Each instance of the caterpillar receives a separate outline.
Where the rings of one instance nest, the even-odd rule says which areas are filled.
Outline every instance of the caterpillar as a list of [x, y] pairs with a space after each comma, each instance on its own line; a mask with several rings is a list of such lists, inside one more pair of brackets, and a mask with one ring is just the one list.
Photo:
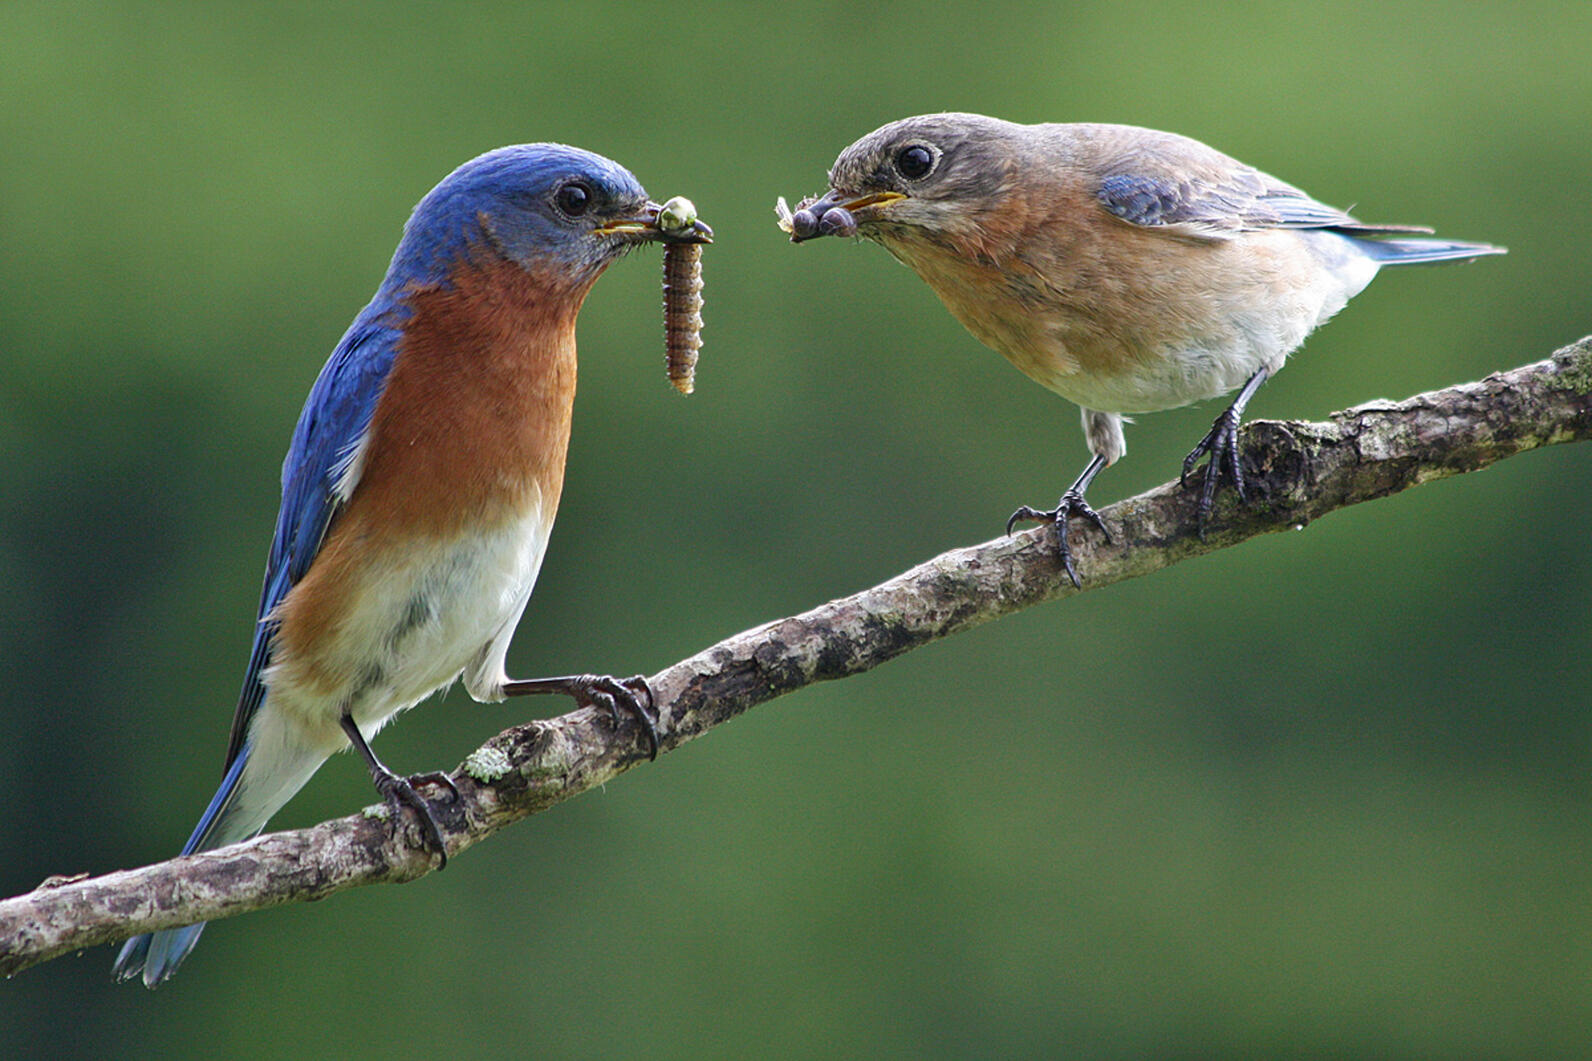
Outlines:
[[702, 248], [700, 244], [667, 244], [664, 249], [664, 304], [666, 359], [668, 379], [681, 394], [691, 394], [694, 389], [694, 376], [701, 346], [702, 310], [703, 305], [701, 264]]
[[[680, 393], [688, 395], [693, 392], [695, 370], [701, 346], [702, 311], [701, 243], [666, 243], [663, 249], [663, 295], [667, 378]], [[696, 223], [695, 207], [687, 200], [677, 197], [667, 202], [660, 214], [659, 225], [669, 231], [677, 231]]]

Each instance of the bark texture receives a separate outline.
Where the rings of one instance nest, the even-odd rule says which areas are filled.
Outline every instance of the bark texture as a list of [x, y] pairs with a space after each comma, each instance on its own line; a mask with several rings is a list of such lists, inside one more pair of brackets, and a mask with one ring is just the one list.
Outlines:
[[[1081, 526], [1074, 530], [1074, 552], [1084, 591], [1098, 588], [1267, 533], [1300, 526], [1333, 510], [1473, 470], [1538, 447], [1592, 438], [1592, 340], [1591, 336], [1538, 363], [1397, 402], [1374, 402], [1335, 414], [1324, 422], [1253, 422], [1243, 433], [1243, 458], [1252, 501], [1245, 507], [1224, 493], [1203, 541], [1194, 529], [1194, 492], [1170, 483], [1103, 509], [1113, 542]], [[1030, 606], [1076, 593], [1060, 567], [1046, 527], [942, 554], [878, 586], [736, 635], [650, 677], [660, 708], [661, 751], [669, 750], [761, 703], [806, 685], [864, 672], [911, 649]], [[31, 892], [0, 902], [0, 973], [8, 976], [53, 957], [146, 932], [326, 896], [355, 886], [410, 881], [432, 870], [409, 817], [395, 833], [380, 806], [303, 830], [271, 834], [238, 845], [98, 877], [52, 878]], [[434, 786], [426, 790], [452, 856], [511, 823], [596, 786], [646, 760], [645, 738], [629, 719], [616, 730], [606, 715], [588, 709], [508, 729], [477, 749], [453, 775], [460, 793], [456, 802]]]

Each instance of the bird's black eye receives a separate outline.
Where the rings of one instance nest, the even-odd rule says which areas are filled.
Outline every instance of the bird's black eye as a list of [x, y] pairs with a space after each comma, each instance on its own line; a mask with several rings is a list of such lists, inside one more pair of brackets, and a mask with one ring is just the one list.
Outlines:
[[589, 186], [579, 181], [572, 181], [559, 187], [555, 193], [554, 199], [558, 209], [567, 216], [572, 218], [581, 216], [589, 210], [594, 196]]
[[928, 175], [934, 164], [934, 155], [928, 148], [920, 144], [913, 144], [902, 149], [896, 156], [896, 167], [899, 173], [908, 180], [918, 180]]

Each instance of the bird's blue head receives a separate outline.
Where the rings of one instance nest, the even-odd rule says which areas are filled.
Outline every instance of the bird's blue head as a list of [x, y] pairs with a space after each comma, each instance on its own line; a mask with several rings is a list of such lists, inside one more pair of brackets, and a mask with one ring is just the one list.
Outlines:
[[699, 223], [694, 228], [666, 231], [658, 226], [659, 205], [650, 200], [639, 181], [624, 167], [595, 153], [559, 144], [539, 143], [502, 147], [479, 156], [460, 166], [420, 200], [407, 224], [387, 278], [390, 285], [445, 283], [450, 270], [462, 260], [484, 252], [494, 253], [533, 274], [555, 273], [575, 284], [590, 283], [609, 264], [634, 246], [650, 242], [711, 242], [711, 230]]

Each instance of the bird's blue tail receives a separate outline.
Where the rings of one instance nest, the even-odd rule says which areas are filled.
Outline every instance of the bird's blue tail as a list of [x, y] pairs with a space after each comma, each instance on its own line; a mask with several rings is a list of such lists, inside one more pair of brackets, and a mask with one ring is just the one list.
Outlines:
[[[129, 939], [120, 951], [113, 967], [113, 974], [119, 981], [141, 977], [146, 985], [152, 987], [169, 978], [196, 944], [205, 924], [201, 923], [142, 935]], [[245, 839], [253, 833], [239, 833], [236, 822], [238, 816], [229, 812], [233, 806], [249, 751], [246, 744], [228, 770], [221, 784], [181, 852], [185, 855]]]
[[1483, 243], [1426, 239], [1376, 239], [1349, 237], [1369, 257], [1383, 265], [1413, 264], [1454, 260], [1468, 260], [1489, 255], [1507, 253], [1506, 248]]
[[[303, 741], [295, 728], [273, 713], [258, 713], [220, 785], [181, 852], [182, 856], [235, 843], [257, 836], [275, 813], [303, 786], [334, 748]], [[201, 923], [138, 936], [125, 943], [113, 965], [113, 975], [120, 980], [141, 979], [146, 986], [154, 987], [172, 975], [197, 942], [205, 924]]]

